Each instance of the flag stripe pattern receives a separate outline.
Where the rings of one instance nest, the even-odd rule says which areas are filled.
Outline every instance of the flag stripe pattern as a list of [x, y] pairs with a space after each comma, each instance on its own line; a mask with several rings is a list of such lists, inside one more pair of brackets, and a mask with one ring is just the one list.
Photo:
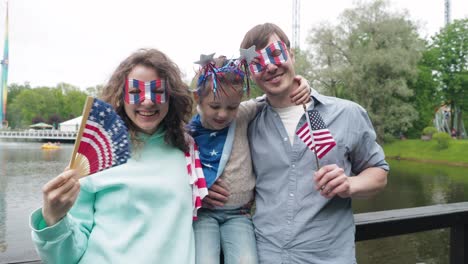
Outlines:
[[299, 138], [307, 145], [309, 149], [316, 152], [318, 158], [324, 157], [336, 144], [336, 143], [332, 135], [326, 126], [322, 118], [317, 110], [307, 110], [306, 122], [296, 132]]
[[81, 140], [77, 151], [88, 159], [90, 170], [89, 175], [105, 169], [126, 163], [130, 156], [130, 145], [128, 139], [128, 131], [123, 121], [113, 109], [112, 106], [98, 99], [94, 98], [88, 119], [86, 121]]
[[[261, 50], [256, 51], [258, 55], [257, 62], [252, 62], [249, 67], [251, 72], [258, 73], [264, 70], [268, 64], [272, 64], [279, 65], [287, 61], [288, 57], [286, 51], [286, 46], [281, 40], [276, 42], [272, 43], [265, 48]], [[281, 52], [277, 52], [278, 49]]]
[[185, 152], [187, 170], [190, 181], [192, 188], [192, 202], [193, 216], [193, 220], [197, 220], [197, 211], [202, 205], [202, 200], [208, 193], [207, 187], [202, 168], [202, 165], [199, 156], [199, 152], [198, 147], [192, 137], [187, 135], [189, 142], [190, 147], [188, 152]]
[[[137, 104], [142, 102], [146, 99], [150, 99], [154, 103], [160, 104], [167, 102], [167, 81], [159, 79], [151, 81], [145, 82], [139, 80], [133, 79], [127, 79], [125, 83], [125, 88], [124, 99], [126, 103], [131, 104]], [[135, 89], [139, 89], [139, 93], [130, 92]]]

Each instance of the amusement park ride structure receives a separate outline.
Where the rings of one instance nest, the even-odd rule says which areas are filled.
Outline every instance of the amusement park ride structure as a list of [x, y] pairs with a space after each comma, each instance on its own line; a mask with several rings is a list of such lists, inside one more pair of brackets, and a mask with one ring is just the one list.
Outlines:
[[6, 113], [8, 85], [8, 76], [9, 54], [9, 50], [8, 27], [8, 2], [6, 2], [6, 20], [5, 29], [4, 50], [3, 59], [1, 60], [2, 72], [2, 76], [0, 86], [0, 106], [1, 104], [0, 111], [0, 128], [8, 128], [8, 122], [6, 118]]

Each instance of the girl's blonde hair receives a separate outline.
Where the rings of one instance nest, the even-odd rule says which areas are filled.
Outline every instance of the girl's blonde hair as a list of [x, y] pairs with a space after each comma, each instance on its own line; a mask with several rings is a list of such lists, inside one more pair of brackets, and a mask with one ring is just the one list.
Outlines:
[[229, 60], [224, 55], [214, 59], [214, 64], [207, 65], [201, 68], [196, 74], [192, 83], [196, 83], [196, 97], [199, 104], [212, 91], [215, 97], [218, 93], [223, 93], [223, 89], [235, 89], [242, 95], [244, 91], [245, 72], [241, 68], [238, 61], [234, 60]]

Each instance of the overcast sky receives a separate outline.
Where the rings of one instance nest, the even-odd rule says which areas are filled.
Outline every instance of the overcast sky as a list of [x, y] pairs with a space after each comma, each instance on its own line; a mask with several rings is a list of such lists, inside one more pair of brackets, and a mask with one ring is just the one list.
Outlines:
[[[192, 79], [196, 66], [192, 63], [198, 60], [200, 54], [215, 53], [237, 58], [239, 45], [246, 31], [256, 24], [267, 22], [273, 22], [283, 28], [290, 38], [292, 30], [292, 0], [132, 0], [125, 1], [111, 0], [9, 0], [9, 32], [10, 46], [9, 83], [20, 83], [29, 82], [32, 87], [41, 86], [54, 86], [61, 81], [84, 88], [105, 83], [117, 65], [132, 52], [139, 48], [148, 47], [158, 48], [174, 60], [186, 75], [186, 80]], [[391, 0], [393, 10], [407, 9], [411, 19], [418, 22], [421, 26], [420, 34], [424, 37], [434, 35], [444, 24], [444, 0]], [[335, 22], [339, 14], [345, 9], [353, 6], [354, 0], [326, 0], [322, 1], [302, 0], [300, 13], [301, 23], [301, 48], [306, 48], [305, 41], [308, 31], [322, 21]], [[452, 19], [468, 17], [468, 0], [451, 0]], [[1, 2], [0, 7], [0, 54], [3, 54], [3, 40], [6, 2]]]

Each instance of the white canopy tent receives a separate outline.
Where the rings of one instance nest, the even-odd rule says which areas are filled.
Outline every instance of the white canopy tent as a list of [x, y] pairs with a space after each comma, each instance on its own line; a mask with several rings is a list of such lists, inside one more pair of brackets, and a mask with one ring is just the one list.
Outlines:
[[63, 132], [77, 132], [79, 129], [80, 123], [81, 125], [82, 116], [80, 116], [73, 119], [66, 121], [63, 122], [59, 124], [59, 130]]

